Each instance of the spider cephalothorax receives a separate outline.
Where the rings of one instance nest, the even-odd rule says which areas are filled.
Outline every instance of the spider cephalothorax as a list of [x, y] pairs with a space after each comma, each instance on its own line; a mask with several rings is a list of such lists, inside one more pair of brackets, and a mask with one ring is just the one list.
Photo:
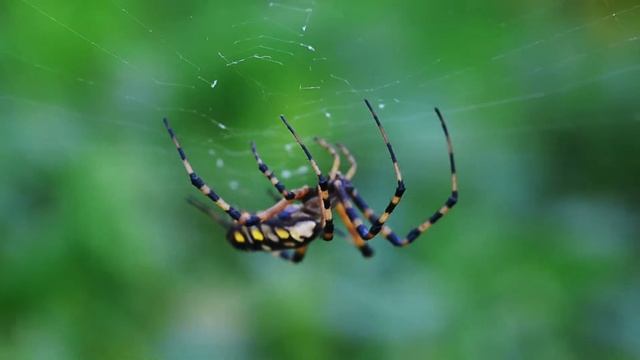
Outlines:
[[[236, 248], [247, 251], [266, 251], [297, 263], [303, 259], [310, 242], [322, 234], [323, 240], [332, 240], [334, 232], [333, 210], [335, 210], [345, 225], [354, 243], [364, 256], [369, 257], [374, 253], [366, 242], [380, 233], [395, 246], [405, 246], [411, 243], [449, 211], [457, 203], [458, 197], [457, 179], [452, 145], [444, 119], [437, 107], [435, 110], [444, 132], [448, 148], [451, 172], [451, 193], [444, 205], [420, 225], [409, 231], [405, 238], [401, 239], [385, 224], [402, 197], [405, 187], [395, 154], [386, 133], [370, 103], [364, 100], [383, 138], [391, 158], [397, 182], [395, 192], [381, 216], [376, 215], [359, 194], [351, 182], [357, 167], [355, 159], [344, 145], [337, 144], [340, 151], [348, 160], [350, 167], [344, 175], [340, 170], [340, 155], [334, 146], [320, 138], [315, 138], [316, 142], [333, 156], [333, 164], [327, 176], [323, 175], [308, 149], [282, 114], [281, 119], [302, 149], [318, 179], [318, 183], [313, 187], [307, 186], [289, 191], [276, 177], [263, 161], [252, 142], [252, 152], [258, 164], [258, 168], [272, 184], [281, 196], [273, 206], [257, 213], [241, 212], [232, 207], [212, 190], [194, 171], [167, 120], [164, 118], [164, 124], [179, 153], [180, 157], [193, 185], [218, 206], [227, 213], [232, 221], [223, 220], [214, 212], [203, 204], [194, 200], [189, 201], [194, 205], [228, 228], [227, 239]], [[363, 223], [353, 204], [371, 224], [370, 228]]]

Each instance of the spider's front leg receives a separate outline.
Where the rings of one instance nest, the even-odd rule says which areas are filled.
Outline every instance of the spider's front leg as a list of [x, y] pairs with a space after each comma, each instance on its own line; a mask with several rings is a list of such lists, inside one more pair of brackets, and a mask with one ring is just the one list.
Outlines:
[[[369, 101], [365, 99], [365, 103], [371, 114], [376, 124], [385, 143], [393, 165], [397, 183], [394, 195], [389, 202], [383, 214], [374, 221], [368, 229], [356, 215], [353, 209], [346, 208], [347, 214], [363, 240], [368, 240], [376, 236], [381, 230], [395, 208], [399, 203], [405, 191], [405, 187], [397, 160], [395, 153], [384, 128]], [[355, 172], [355, 160], [351, 161], [353, 172], [351, 169], [347, 175], [347, 181]], [[349, 201], [347, 196], [341, 196], [341, 200], [348, 203]], [[342, 151], [348, 156], [351, 154], [343, 146]], [[341, 185], [339, 181], [337, 185]], [[344, 188], [341, 189], [344, 193]]]
[[[395, 234], [389, 226], [383, 225], [381, 232], [389, 242], [390, 242], [395, 246], [406, 246], [410, 244], [426, 231], [440, 219], [444, 216], [457, 204], [458, 198], [458, 193], [456, 189], [449, 198], [445, 202], [443, 206], [436, 211], [428, 219], [418, 226], [410, 230], [404, 238], [402, 239]], [[349, 190], [349, 197], [353, 199], [356, 205], [372, 224], [378, 221], [378, 216], [371, 209], [354, 188]], [[353, 216], [357, 219], [357, 215]]]
[[[435, 111], [440, 121], [446, 139], [450, 165], [451, 187], [451, 194], [442, 206], [420, 225], [409, 231], [404, 239], [400, 239], [388, 226], [383, 225], [381, 231], [384, 236], [395, 246], [405, 246], [410, 244], [414, 241], [440, 219], [448, 213], [458, 202], [458, 189], [456, 168], [454, 158], [452, 143], [443, 116], [436, 107]], [[371, 209], [353, 186], [347, 186], [346, 191], [341, 188], [339, 194], [341, 198], [347, 197], [353, 200], [358, 208], [368, 219], [373, 224], [379, 222], [379, 217]], [[347, 213], [350, 219], [355, 222], [359, 220], [353, 209], [349, 210], [351, 206], [350, 202], [346, 200]]]
[[291, 133], [304, 152], [312, 168], [318, 179], [318, 191], [320, 202], [321, 200], [323, 227], [323, 239], [328, 241], [333, 239], [334, 229], [328, 186], [329, 188], [329, 180], [323, 175], [316, 162], [307, 148], [301, 140], [295, 131], [287, 121], [283, 115], [279, 116], [283, 122]]

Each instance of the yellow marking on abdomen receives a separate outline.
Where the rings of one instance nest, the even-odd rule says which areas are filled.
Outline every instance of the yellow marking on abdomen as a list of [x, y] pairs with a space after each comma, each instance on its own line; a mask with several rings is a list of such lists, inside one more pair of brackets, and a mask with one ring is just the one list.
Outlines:
[[276, 227], [275, 230], [276, 234], [279, 238], [284, 240], [289, 238], [289, 234], [288, 231], [282, 228]]
[[243, 234], [239, 231], [235, 231], [234, 234], [234, 240], [239, 243], [243, 243], [245, 242], [245, 238]]
[[251, 231], [251, 235], [253, 238], [254, 239], [258, 241], [262, 241], [264, 240], [264, 236], [262, 232], [256, 228], [252, 228]]

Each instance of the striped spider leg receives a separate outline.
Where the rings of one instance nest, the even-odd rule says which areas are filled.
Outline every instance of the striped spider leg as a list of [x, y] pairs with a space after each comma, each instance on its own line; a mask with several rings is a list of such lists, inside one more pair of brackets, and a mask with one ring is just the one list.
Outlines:
[[264, 162], [258, 153], [256, 147], [255, 142], [251, 142], [251, 150], [257, 163], [258, 163], [258, 168], [263, 174], [272, 184], [277, 191], [281, 194], [284, 199], [290, 200], [294, 199], [295, 195], [294, 193], [286, 189], [286, 188], [278, 179], [275, 175]]
[[347, 159], [350, 165], [350, 167], [347, 172], [344, 176], [347, 180], [351, 180], [356, 173], [357, 169], [357, 163], [354, 157], [348, 149], [342, 144], [337, 144], [337, 145], [343, 154]]
[[[371, 239], [379, 233], [393, 211], [400, 201], [405, 191], [405, 187], [395, 153], [384, 128], [369, 101], [365, 99], [365, 103], [371, 114], [382, 136], [387, 148], [392, 161], [397, 182], [394, 195], [389, 202], [382, 216], [376, 218], [369, 229], [366, 227], [358, 216], [353, 208], [350, 204], [348, 197], [342, 196], [346, 183], [350, 183], [348, 179], [337, 179], [334, 183], [338, 196], [345, 207], [345, 211], [348, 217], [362, 239], [367, 240]], [[353, 159], [347, 149], [343, 145], [342, 150], [350, 160], [352, 166], [353, 172], [347, 174], [353, 176], [355, 173], [355, 159]]]
[[[359, 218], [355, 217], [351, 220], [356, 228], [361, 238], [365, 240], [369, 240], [377, 235], [395, 207], [400, 201], [405, 190], [405, 187], [396, 157], [385, 130], [369, 101], [365, 99], [364, 101], [372, 116], [382, 136], [387, 148], [394, 167], [397, 183], [394, 195], [388, 205], [384, 214], [368, 229], [363, 224]], [[306, 147], [301, 141], [295, 130], [291, 127], [282, 114], [281, 119], [285, 124], [305, 153], [315, 172], [319, 180], [319, 188], [324, 206], [324, 211], [323, 215], [325, 223], [324, 232], [325, 241], [333, 238], [333, 227], [331, 207], [329, 193], [329, 182], [322, 174], [317, 164]], [[341, 179], [336, 179], [330, 183], [338, 189], [341, 185]], [[350, 213], [348, 207], [345, 212]]]
[[165, 118], [163, 122], [177, 150], [193, 186], [199, 190], [232, 218], [236, 222], [241, 225], [250, 226], [256, 225], [270, 219], [284, 209], [291, 201], [299, 199], [307, 195], [309, 191], [308, 187], [304, 187], [293, 192], [294, 196], [290, 199], [283, 199], [268, 209], [261, 212], [256, 215], [246, 212], [241, 212], [231, 206], [223, 199], [209, 186], [200, 178], [194, 170], [188, 159], [167, 119]]
[[[373, 256], [374, 252], [367, 242], [360, 237], [356, 228], [348, 217], [343, 204], [340, 200], [335, 203], [335, 209], [344, 224], [352, 239], [353, 244], [358, 248], [363, 256], [368, 257]], [[328, 143], [325, 139], [316, 137], [315, 141], [333, 157], [332, 167], [330, 171], [330, 180], [334, 182], [338, 177], [342, 178], [344, 176], [339, 172], [340, 162], [340, 155], [331, 144]], [[347, 175], [351, 175], [355, 174], [356, 165], [355, 160], [346, 147], [342, 145], [338, 145], [341, 149], [342, 153], [346, 155], [350, 166]]]
[[306, 156], [312, 168], [318, 179], [318, 183], [317, 187], [320, 201], [323, 209], [322, 216], [323, 240], [329, 241], [333, 239], [334, 227], [329, 194], [329, 181], [322, 173], [319, 167], [309, 151], [296, 132], [293, 128], [287, 121], [284, 115], [280, 115], [280, 118], [295, 139], [295, 140], [302, 149]]
[[185, 153], [180, 144], [173, 130], [170, 126], [168, 121], [165, 117], [163, 120], [164, 125], [170, 136], [179, 154], [180, 158], [193, 186], [199, 190], [212, 201], [217, 206], [227, 213], [232, 219], [244, 225], [254, 225], [260, 222], [260, 220], [257, 216], [247, 213], [242, 213], [231, 206], [223, 199], [199, 177], [188, 160]]
[[[431, 216], [418, 226], [409, 231], [404, 239], [400, 239], [388, 226], [384, 225], [381, 230], [383, 235], [395, 246], [407, 246], [417, 239], [421, 234], [425, 232], [434, 224], [451, 210], [458, 203], [458, 191], [457, 176], [452, 143], [445, 121], [439, 109], [435, 108], [435, 111], [441, 124], [446, 139], [448, 151], [450, 167], [451, 185], [451, 194], [442, 206]], [[379, 223], [380, 219], [371, 209], [353, 186], [349, 186], [339, 189], [339, 195], [345, 206], [350, 219], [356, 224], [358, 217], [351, 205], [349, 199], [353, 200], [358, 208], [369, 221], [373, 224]], [[363, 232], [362, 228], [359, 233]]]

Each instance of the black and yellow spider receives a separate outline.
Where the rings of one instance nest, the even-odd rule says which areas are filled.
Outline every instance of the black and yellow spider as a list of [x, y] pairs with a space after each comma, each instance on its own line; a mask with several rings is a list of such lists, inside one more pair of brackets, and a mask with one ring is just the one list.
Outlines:
[[[272, 207], [256, 213], [241, 212], [231, 206], [211, 189], [194, 171], [167, 120], [164, 118], [164, 124], [178, 152], [193, 185], [229, 215], [232, 221], [223, 221], [213, 211], [202, 204], [191, 199], [191, 203], [228, 228], [227, 240], [238, 249], [248, 251], [266, 251], [296, 263], [303, 259], [310, 242], [321, 234], [324, 240], [332, 240], [334, 231], [332, 209], [337, 212], [350, 234], [354, 243], [365, 257], [373, 256], [373, 251], [366, 242], [381, 232], [393, 246], [405, 246], [412, 243], [417, 237], [427, 230], [451, 209], [457, 203], [458, 197], [457, 180], [452, 145], [445, 122], [439, 110], [435, 109], [446, 138], [450, 163], [452, 191], [443, 206], [424, 222], [417, 227], [409, 231], [405, 238], [401, 239], [385, 224], [393, 211], [400, 201], [405, 189], [400, 170], [392, 147], [386, 133], [370, 103], [364, 100], [384, 140], [392, 161], [397, 181], [395, 192], [381, 216], [377, 216], [358, 193], [351, 181], [356, 172], [356, 161], [344, 145], [337, 145], [350, 163], [350, 167], [345, 175], [340, 172], [340, 156], [334, 147], [321, 138], [315, 138], [316, 142], [333, 156], [333, 162], [328, 177], [324, 176], [307, 148], [282, 114], [281, 119], [302, 149], [319, 181], [315, 187], [305, 186], [290, 191], [280, 182], [259, 156], [254, 142], [251, 149], [261, 171], [282, 196]], [[353, 206], [352, 201], [371, 224], [370, 228], [365, 226]]]

